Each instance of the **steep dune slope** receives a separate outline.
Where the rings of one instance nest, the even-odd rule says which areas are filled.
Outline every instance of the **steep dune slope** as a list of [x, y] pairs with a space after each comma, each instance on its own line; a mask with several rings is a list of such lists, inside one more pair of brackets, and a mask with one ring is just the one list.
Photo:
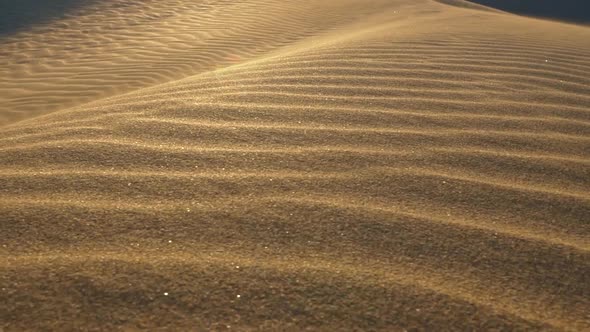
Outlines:
[[[0, 266], [0, 326], [6, 330], [102, 328], [223, 329], [357, 329], [408, 330], [507, 329], [590, 330], [590, 35], [590, 29], [425, 1], [393, 1], [352, 1], [310, 2], [266, 1], [267, 6], [293, 15], [250, 31], [235, 26], [236, 33], [258, 35], [265, 51], [255, 52], [244, 43], [240, 63], [229, 67], [223, 57], [230, 39], [205, 45], [200, 54], [204, 62], [191, 65], [197, 57], [185, 60], [196, 75], [0, 127], [0, 231], [3, 235]], [[260, 23], [257, 1], [243, 2], [245, 21]], [[145, 76], [159, 74], [156, 66], [146, 68]], [[338, 17], [330, 31], [330, 15]]]

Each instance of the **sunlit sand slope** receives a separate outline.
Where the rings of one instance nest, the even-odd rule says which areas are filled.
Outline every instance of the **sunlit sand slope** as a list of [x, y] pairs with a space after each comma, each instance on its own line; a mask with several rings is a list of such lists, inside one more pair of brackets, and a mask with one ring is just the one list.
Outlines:
[[[588, 330], [590, 321], [590, 29], [428, 1], [361, 1], [268, 1], [263, 3], [285, 16], [260, 10], [262, 1], [242, 2], [242, 10], [211, 12], [211, 22], [222, 22], [228, 14], [227, 30], [258, 39], [263, 50], [256, 52], [240, 37], [206, 42], [183, 60], [170, 48], [146, 57], [143, 74], [157, 82], [195, 71], [193, 76], [17, 122], [0, 128], [0, 256], [0, 326], [6, 329], [127, 329], [348, 330]], [[108, 82], [121, 83], [93, 60], [88, 76], [99, 81], [80, 84], [98, 95]], [[68, 67], [53, 67], [56, 85], [68, 92]], [[224, 58], [230, 51], [253, 59], [229, 66]], [[233, 20], [242, 15], [244, 20], [260, 26], [247, 30]], [[157, 32], [174, 36], [199, 21], [181, 27]], [[108, 66], [127, 66], [131, 61], [111, 59]], [[163, 15], [167, 0], [149, 13]], [[44, 88], [29, 86], [44, 101]], [[132, 35], [124, 43], [140, 43]], [[138, 77], [139, 87], [151, 81]]]
[[[0, 125], [9, 123], [105, 97], [188, 76], [262, 55], [269, 51], [317, 33], [329, 30], [362, 17], [364, 13], [379, 12], [390, 1], [378, 0], [368, 6], [358, 1], [240, 0], [120, 0], [90, 1], [86, 0], [57, 20], [38, 20], [40, 24], [32, 24], [6, 35], [0, 35], [0, 106]], [[15, 12], [37, 5], [38, 0], [27, 0], [24, 6], [15, 1]], [[55, 6], [68, 4], [66, 0], [56, 1]], [[48, 13], [53, 7], [49, 4], [43, 4]], [[10, 21], [11, 17], [7, 11], [5, 20]]]

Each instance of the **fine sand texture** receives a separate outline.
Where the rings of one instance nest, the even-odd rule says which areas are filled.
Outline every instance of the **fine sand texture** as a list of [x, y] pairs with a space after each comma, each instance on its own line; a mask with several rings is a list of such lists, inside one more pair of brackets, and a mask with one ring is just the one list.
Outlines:
[[252, 330], [275, 331], [533, 330], [590, 331], [590, 27], [528, 18], [459, 0], [154, 0], [50, 1], [22, 0], [12, 8], [12, 24], [0, 26], [0, 331], [148, 330], [153, 331]]

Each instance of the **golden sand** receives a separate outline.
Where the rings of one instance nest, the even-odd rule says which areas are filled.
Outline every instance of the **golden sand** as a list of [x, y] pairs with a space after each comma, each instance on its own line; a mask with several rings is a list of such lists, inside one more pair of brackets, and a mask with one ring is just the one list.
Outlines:
[[0, 34], [0, 330], [315, 330], [590, 330], [590, 27], [522, 17], [457, 0], [242, 0], [107, 0], [80, 5], [61, 16]]

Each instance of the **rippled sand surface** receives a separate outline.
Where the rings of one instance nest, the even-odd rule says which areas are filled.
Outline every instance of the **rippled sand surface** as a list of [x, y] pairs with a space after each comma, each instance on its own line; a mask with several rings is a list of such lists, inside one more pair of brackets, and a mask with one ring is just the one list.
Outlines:
[[0, 330], [307, 330], [590, 330], [590, 27], [522, 17], [458, 0], [151, 0], [57, 1], [42, 8], [49, 17], [26, 16], [23, 8], [40, 11], [38, 0], [24, 0], [10, 11], [0, 33]]

